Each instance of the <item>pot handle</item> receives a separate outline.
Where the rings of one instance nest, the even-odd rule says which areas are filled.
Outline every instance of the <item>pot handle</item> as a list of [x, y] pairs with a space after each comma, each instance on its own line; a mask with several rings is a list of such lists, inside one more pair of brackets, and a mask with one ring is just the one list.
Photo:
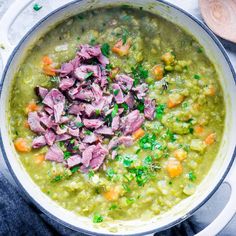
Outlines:
[[229, 173], [224, 181], [224, 183], [228, 184], [231, 189], [231, 192], [230, 197], [226, 205], [222, 211], [215, 219], [215, 220], [204, 229], [195, 235], [197, 236], [216, 235], [229, 223], [235, 214], [236, 212], [236, 164], [234, 164], [234, 165], [231, 169], [230, 173]]
[[1, 33], [0, 38], [0, 43], [2, 44], [2, 48], [0, 51], [2, 60], [2, 64], [3, 68], [5, 66], [8, 59], [15, 46], [16, 45], [11, 44], [8, 37], [10, 27], [20, 13], [24, 10], [26, 6], [30, 4], [33, 0], [15, 0], [6, 11], [0, 20], [0, 29]]

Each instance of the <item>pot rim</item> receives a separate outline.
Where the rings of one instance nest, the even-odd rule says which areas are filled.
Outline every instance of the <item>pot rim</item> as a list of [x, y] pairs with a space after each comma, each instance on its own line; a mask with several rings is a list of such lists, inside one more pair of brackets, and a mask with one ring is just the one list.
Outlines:
[[[88, 230], [72, 225], [52, 214], [43, 207], [32, 197], [30, 195], [20, 182], [12, 169], [7, 157], [3, 143], [3, 138], [0, 129], [0, 146], [4, 160], [7, 166], [10, 173], [17, 185], [19, 191], [26, 197], [42, 212], [52, 219], [70, 229], [74, 230], [78, 232], [85, 233], [89, 235], [108, 236], [115, 235], [111, 233], [99, 233]], [[198, 209], [207, 202], [216, 191], [222, 183], [231, 168], [233, 163], [236, 156], [236, 147], [235, 145], [233, 154], [229, 163], [222, 177], [216, 185], [214, 189], [207, 195], [207, 197], [194, 208], [189, 211], [184, 217], [180, 217], [176, 220], [164, 226], [151, 230], [143, 232], [138, 233], [126, 234], [130, 236], [135, 236], [146, 235], [159, 232], [165, 230], [174, 226], [182, 222], [192, 215]], [[63, 10], [72, 5], [84, 1], [82, 0], [75, 0], [71, 2], [66, 4], [65, 4], [49, 13], [38, 22], [26, 33], [24, 35], [20, 41], [16, 46], [10, 55], [4, 68], [1, 80], [0, 87], [0, 97], [1, 99], [3, 85], [6, 78], [6, 75], [13, 59], [18, 50], [29, 35], [33, 34], [36, 29], [44, 22], [53, 15], [58, 12]], [[156, 0], [154, 1], [159, 2], [180, 12], [189, 18], [201, 27], [211, 38], [220, 50], [224, 57], [229, 67], [233, 77], [236, 85], [236, 74], [234, 70], [233, 66], [229, 58], [225, 49], [219, 40], [207, 26], [202, 22], [194, 16], [181, 8], [175, 5], [164, 0]], [[114, 234], [116, 235], [120, 235], [122, 234]]]

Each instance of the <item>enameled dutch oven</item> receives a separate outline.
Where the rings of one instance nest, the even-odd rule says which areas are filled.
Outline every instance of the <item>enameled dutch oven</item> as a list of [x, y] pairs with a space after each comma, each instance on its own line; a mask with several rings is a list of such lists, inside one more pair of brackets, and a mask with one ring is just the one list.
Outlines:
[[[31, 29], [21, 40], [15, 48], [9, 43], [8, 36], [8, 31], [12, 22], [9, 17], [14, 20], [17, 15], [29, 2], [29, 0], [16, 0], [2, 19], [0, 23], [1, 41], [6, 47], [1, 53], [4, 69], [2, 77], [2, 82], [0, 106], [0, 125], [1, 135], [0, 142], [2, 154], [7, 167], [7, 173], [10, 173], [15, 183], [24, 196], [31, 200], [40, 210], [53, 219], [66, 226], [74, 230], [94, 235], [107, 235], [111, 234], [124, 235], [145, 235], [164, 230], [173, 226], [186, 219], [208, 200], [224, 180], [230, 169], [234, 160], [236, 141], [236, 86], [235, 82], [236, 78], [235, 73], [228, 57], [223, 47], [219, 41], [207, 27], [191, 15], [175, 6], [163, 1], [147, 0], [95, 0], [91, 1], [79, 0], [71, 2], [55, 10], [41, 20], [35, 25]], [[25, 56], [29, 48], [45, 33], [58, 23], [71, 16], [89, 9], [111, 6], [124, 5], [135, 7], [141, 7], [145, 10], [159, 15], [183, 28], [194, 36], [204, 48], [207, 55], [213, 62], [219, 75], [220, 80], [224, 93], [226, 108], [225, 130], [219, 152], [208, 174], [203, 181], [198, 187], [195, 194], [184, 200], [167, 212], [150, 220], [115, 221], [109, 222], [104, 226], [94, 225], [89, 218], [79, 216], [61, 207], [41, 192], [37, 185], [33, 182], [23, 167], [19, 160], [8, 133], [9, 127], [9, 123], [7, 117], [7, 112], [9, 100], [9, 92], [14, 75]], [[236, 179], [231, 175], [225, 180], [231, 187], [231, 195], [227, 204], [221, 213], [212, 224], [198, 234], [200, 235], [214, 235], [220, 231], [234, 215], [236, 207]]]

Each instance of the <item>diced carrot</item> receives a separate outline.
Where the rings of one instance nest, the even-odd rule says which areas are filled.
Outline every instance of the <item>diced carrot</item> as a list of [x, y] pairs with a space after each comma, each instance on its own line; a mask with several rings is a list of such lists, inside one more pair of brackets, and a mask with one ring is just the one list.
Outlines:
[[212, 133], [210, 134], [206, 137], [204, 141], [206, 145], [210, 145], [214, 143], [216, 139], [216, 133]]
[[41, 164], [45, 159], [45, 155], [43, 154], [39, 154], [35, 156], [35, 163], [37, 164]]
[[202, 134], [204, 130], [203, 126], [199, 125], [195, 126], [194, 130], [196, 134], [200, 135], [201, 134]]
[[143, 135], [144, 137], [145, 131], [141, 128], [139, 128], [139, 129], [135, 131], [132, 135], [135, 140], [136, 140], [142, 137]]
[[172, 64], [173, 63], [175, 59], [174, 55], [171, 54], [171, 52], [167, 52], [161, 56], [162, 62], [163, 60], [165, 64], [168, 65]]
[[14, 141], [14, 145], [17, 151], [22, 152], [30, 152], [31, 148], [26, 140], [27, 139], [22, 138], [18, 138]]
[[170, 177], [173, 178], [178, 176], [182, 174], [183, 170], [182, 166], [179, 160], [178, 160], [174, 158], [170, 158], [172, 159], [168, 159], [170, 160], [168, 161], [166, 169]]
[[131, 44], [131, 40], [129, 39], [127, 40], [125, 44], [124, 45], [122, 39], [119, 39], [119, 40], [114, 46], [112, 49], [112, 53], [113, 52], [119, 55], [120, 56], [124, 56], [128, 55]]
[[109, 201], [114, 201], [118, 199], [119, 197], [119, 192], [117, 188], [111, 188], [111, 189], [103, 194], [105, 198]]
[[46, 56], [45, 55], [42, 59], [43, 64], [45, 65], [49, 65], [53, 63], [52, 59], [50, 57]]
[[153, 69], [153, 73], [154, 75], [156, 80], [161, 80], [163, 77], [164, 73], [164, 69], [162, 65], [156, 65]]
[[51, 76], [55, 76], [56, 75], [56, 71], [55, 70], [52, 66], [48, 65], [44, 65], [43, 68], [44, 75], [45, 74]]
[[47, 75], [51, 76], [55, 76], [56, 75], [56, 71], [55, 70], [52, 66], [53, 61], [50, 57], [46, 56], [45, 55], [42, 59], [43, 67], [43, 72]]
[[179, 160], [180, 161], [182, 161], [187, 158], [187, 152], [181, 148], [176, 150], [175, 149], [174, 154], [175, 158]]
[[32, 101], [27, 105], [26, 110], [27, 115], [29, 112], [37, 111], [41, 108], [33, 101]]
[[169, 95], [169, 97], [167, 103], [167, 107], [170, 108], [176, 107], [178, 105], [184, 100], [184, 96], [180, 94], [173, 94]]
[[25, 120], [24, 125], [25, 128], [29, 128], [30, 127], [28, 122], [29, 121]]

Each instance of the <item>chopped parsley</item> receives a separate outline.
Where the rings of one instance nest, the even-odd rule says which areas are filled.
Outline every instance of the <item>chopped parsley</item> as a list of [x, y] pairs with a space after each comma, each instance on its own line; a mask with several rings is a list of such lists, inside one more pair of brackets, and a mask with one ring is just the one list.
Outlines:
[[130, 108], [129, 107], [126, 103], [122, 103], [121, 105], [124, 109], [124, 111], [126, 111]]
[[91, 38], [90, 43], [90, 45], [94, 46], [96, 43], [96, 39], [95, 38]]
[[52, 76], [51, 78], [50, 76], [50, 81], [54, 83], [59, 83], [60, 82], [60, 78], [57, 76]]
[[79, 166], [74, 166], [76, 167], [71, 168], [71, 172], [74, 173], [78, 171], [79, 170]]
[[132, 74], [134, 79], [134, 86], [136, 86], [143, 80], [147, 79], [148, 77], [148, 70], [145, 70], [141, 64], [137, 65], [134, 69], [134, 67], [131, 67]]
[[117, 115], [118, 111], [118, 106], [119, 105], [115, 104], [111, 114], [111, 118], [113, 118]]
[[92, 133], [93, 132], [89, 130], [85, 130], [84, 133], [87, 135], [91, 135]]
[[153, 158], [151, 156], [147, 156], [144, 160], [144, 164], [147, 165], [148, 165], [152, 164]]
[[107, 168], [106, 174], [110, 180], [114, 177], [115, 174], [116, 176], [116, 172], [111, 168], [109, 168], [108, 170]]
[[140, 148], [147, 150], [150, 149], [148, 150], [153, 150], [162, 148], [162, 146], [156, 139], [156, 138], [155, 134], [145, 134], [139, 141]]
[[189, 133], [192, 134], [194, 133], [194, 131], [193, 127], [190, 127], [189, 129]]
[[101, 112], [98, 108], [97, 110], [96, 108], [95, 113], [97, 116], [101, 114]]
[[182, 108], [186, 109], [189, 105], [188, 102], [186, 102], [186, 101], [182, 103]]
[[84, 79], [88, 79], [89, 77], [93, 75], [93, 72], [89, 72], [85, 75]]
[[72, 152], [66, 151], [64, 153], [64, 159], [66, 160], [70, 157], [71, 157], [72, 154], [70, 153]]
[[110, 210], [114, 210], [118, 208], [119, 207], [115, 204], [112, 204], [109, 209]]
[[83, 127], [85, 125], [81, 122], [76, 122], [76, 126], [79, 128]]
[[164, 104], [159, 104], [156, 109], [156, 118], [160, 120], [161, 120], [164, 114], [164, 109], [165, 111], [166, 105]]
[[168, 129], [166, 133], [166, 134], [171, 142], [175, 142], [176, 140], [176, 135]]
[[89, 170], [88, 175], [89, 178], [92, 178], [94, 175], [94, 171], [93, 170]]
[[140, 101], [137, 106], [137, 108], [140, 112], [144, 112], [144, 107], [145, 109], [144, 102], [142, 101]]
[[93, 223], [99, 223], [103, 222], [103, 218], [100, 214], [96, 213], [95, 215], [94, 213], [93, 219]]
[[33, 9], [36, 11], [38, 11], [43, 7], [37, 3], [36, 2], [33, 6]]
[[195, 79], [198, 80], [202, 77], [200, 75], [196, 74], [192, 77]]
[[127, 204], [131, 204], [134, 203], [135, 199], [133, 198], [127, 198], [126, 200]]
[[107, 57], [110, 55], [110, 47], [108, 43], [104, 43], [103, 45], [102, 43], [101, 50], [102, 54]]
[[128, 169], [129, 172], [135, 175], [136, 183], [137, 181], [138, 186], [144, 186], [145, 183], [150, 179], [151, 175], [150, 175], [151, 173], [148, 168], [147, 166], [139, 166], [137, 167]]
[[63, 177], [60, 175], [58, 175], [54, 177], [51, 181], [51, 182], [55, 183], [56, 182], [60, 182], [58, 181], [62, 180]]
[[116, 97], [118, 95], [119, 91], [119, 89], [115, 90], [114, 91], [113, 93]]
[[122, 185], [123, 189], [127, 192], [131, 192], [131, 190], [129, 186], [127, 184], [123, 183]]
[[195, 181], [196, 179], [196, 174], [195, 176], [194, 171], [193, 173], [192, 171], [188, 173], [188, 177], [190, 181]]

